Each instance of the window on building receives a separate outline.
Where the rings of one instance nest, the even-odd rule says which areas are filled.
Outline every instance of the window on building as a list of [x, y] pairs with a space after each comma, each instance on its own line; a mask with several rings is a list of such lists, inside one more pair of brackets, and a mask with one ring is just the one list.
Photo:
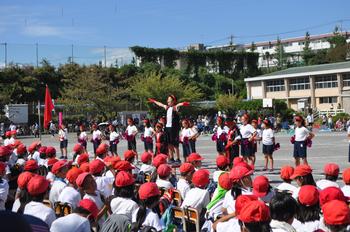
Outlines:
[[301, 90], [310, 89], [310, 82], [309, 77], [302, 77], [298, 78], [292, 79], [290, 81], [290, 90]]
[[319, 76], [315, 78], [315, 88], [333, 88], [338, 87], [337, 79], [336, 75], [327, 75], [323, 76]]
[[298, 42], [298, 45], [305, 45], [305, 42]]
[[342, 73], [343, 85], [344, 86], [350, 86], [350, 73], [344, 73], [343, 75]]
[[266, 84], [266, 91], [269, 92], [274, 92], [283, 91], [285, 90], [284, 81], [282, 78], [281, 80], [277, 80], [267, 81]]
[[337, 97], [320, 97], [319, 100], [320, 100], [320, 104], [332, 104], [337, 103]]

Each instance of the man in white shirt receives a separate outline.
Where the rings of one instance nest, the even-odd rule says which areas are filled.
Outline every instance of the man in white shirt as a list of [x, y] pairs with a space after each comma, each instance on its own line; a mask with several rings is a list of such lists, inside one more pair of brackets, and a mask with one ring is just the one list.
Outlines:
[[316, 182], [316, 186], [321, 190], [322, 190], [328, 187], [335, 187], [339, 188], [339, 186], [336, 182], [338, 178], [339, 171], [339, 167], [337, 164], [333, 163], [327, 163], [324, 167], [324, 169], [325, 179], [322, 179]]
[[195, 170], [194, 166], [192, 164], [188, 163], [183, 163], [180, 167], [179, 169], [180, 173], [180, 177], [178, 182], [177, 183], [177, 190], [180, 192], [182, 200], [183, 199], [185, 199], [187, 194], [190, 190], [191, 189], [190, 185], [191, 179], [192, 181], [192, 176]]
[[65, 180], [68, 169], [68, 161], [64, 160], [60, 160], [53, 165], [51, 172], [55, 175], [55, 179], [52, 185], [49, 196], [49, 199], [52, 205], [54, 205], [54, 203], [58, 201], [59, 196], [62, 191], [67, 185], [66, 180]]

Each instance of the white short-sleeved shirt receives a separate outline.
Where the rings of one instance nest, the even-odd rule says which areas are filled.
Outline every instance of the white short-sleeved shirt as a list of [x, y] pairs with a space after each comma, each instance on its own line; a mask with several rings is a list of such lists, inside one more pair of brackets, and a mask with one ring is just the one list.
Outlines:
[[350, 197], [350, 185], [346, 185], [341, 188], [341, 189], [345, 197]]
[[114, 178], [115, 177], [102, 176], [98, 176], [96, 177], [95, 178], [96, 183], [97, 187], [97, 191], [98, 189], [100, 193], [101, 193], [106, 197], [108, 197], [112, 195], [113, 186]]
[[310, 133], [308, 129], [302, 126], [303, 127], [296, 127], [295, 130], [295, 141], [305, 141], [309, 135], [309, 133]]
[[61, 193], [63, 190], [67, 185], [66, 183], [60, 180], [55, 180], [52, 185], [49, 196], [49, 199], [52, 205], [54, 205], [54, 203], [58, 201], [58, 198]]
[[320, 222], [318, 219], [317, 221], [313, 221], [302, 223], [299, 221], [295, 219], [294, 218], [292, 225], [296, 230], [298, 232], [305, 232], [318, 231], [316, 230], [320, 229]]
[[199, 214], [201, 213], [202, 209], [206, 208], [206, 207], [210, 201], [209, 191], [195, 187], [189, 190], [183, 202], [181, 207], [189, 206], [190, 207], [196, 208]]
[[240, 224], [239, 226], [238, 219], [236, 218], [231, 218], [231, 219], [225, 222], [221, 222], [217, 224], [216, 228], [216, 232], [220, 232], [237, 231], [241, 231]]
[[[231, 190], [230, 190], [225, 194], [224, 201], [222, 207], [226, 209], [228, 214], [235, 212], [235, 200], [231, 194]], [[242, 189], [242, 195], [252, 195], [252, 194], [251, 190]]]
[[254, 132], [256, 132], [256, 129], [250, 124], [242, 125], [244, 124], [242, 124], [239, 129], [240, 129], [240, 132], [242, 136], [242, 139], [247, 139], [251, 137]]
[[67, 140], [67, 136], [68, 132], [67, 133], [67, 128], [63, 129], [60, 129], [58, 134], [59, 136], [60, 141], [62, 141]]
[[173, 107], [169, 107], [167, 108], [166, 121], [166, 127], [172, 127], [172, 119], [173, 111]]
[[81, 196], [79, 192], [74, 188], [70, 186], [66, 186], [59, 195], [58, 200], [59, 201], [63, 203], [67, 203], [71, 204], [73, 209], [76, 208], [76, 207], [81, 199]]
[[180, 192], [182, 199], [186, 199], [185, 198], [187, 194], [191, 188], [190, 185], [185, 179], [182, 178], [181, 177], [177, 183], [177, 190]]
[[13, 210], [11, 211], [16, 213], [18, 210], [20, 206], [21, 205], [20, 200], [18, 197], [14, 202], [12, 209]]
[[214, 170], [213, 176], [213, 180], [214, 182], [218, 182], [219, 177], [222, 173], [226, 172], [221, 170], [216, 170], [215, 172]]
[[189, 138], [191, 135], [191, 128], [183, 128], [181, 131], [181, 140], [183, 141], [185, 137]]
[[[164, 229], [164, 225], [163, 221], [159, 218], [158, 214], [157, 214], [149, 209], [146, 209], [146, 214], [144, 222], [141, 224], [144, 226], [149, 226], [154, 227], [157, 231], [161, 231]], [[133, 215], [133, 217], [132, 222], [136, 222], [137, 216], [137, 214], [138, 210], [136, 210]]]
[[173, 186], [170, 181], [166, 180], [163, 180], [159, 178], [156, 180], [156, 183], [158, 187], [159, 188], [163, 188], [167, 190], [171, 188], [173, 188]]
[[274, 135], [273, 130], [270, 128], [266, 129], [264, 129], [262, 133], [262, 143], [265, 145], [273, 145], [273, 141]]
[[47, 177], [46, 175], [46, 179], [50, 181], [51, 182], [53, 182], [55, 178], [55, 176], [52, 172], [48, 172]]
[[150, 173], [150, 174], [154, 172], [155, 170], [156, 172], [156, 168], [154, 166], [147, 164], [142, 164], [140, 168], [140, 172], [142, 171], [144, 173]]
[[213, 218], [215, 220], [217, 216], [218, 216], [222, 214], [222, 206], [224, 198], [223, 200], [223, 198], [219, 200], [215, 205], [210, 208], [210, 210], [208, 210], [208, 216], [209, 218]]
[[87, 140], [87, 133], [85, 131], [81, 131], [83, 132], [80, 132], [79, 137], [79, 139], [83, 140]]
[[80, 216], [79, 214], [73, 213], [66, 216], [56, 219], [52, 224], [50, 230], [50, 232], [66, 232], [70, 231], [79, 232], [91, 232], [90, 223], [85, 217]]
[[226, 133], [227, 134], [229, 130], [230, 129], [226, 126], [222, 127], [218, 126], [217, 129], [216, 134], [218, 138], [222, 133]]
[[112, 199], [111, 204], [110, 202], [111, 209], [114, 214], [123, 214], [129, 217], [130, 220], [132, 220], [132, 216], [137, 209], [139, 208], [136, 202], [131, 199], [119, 197], [115, 197], [117, 198]]
[[117, 132], [113, 131], [110, 135], [110, 141], [112, 141], [112, 142], [119, 138], [119, 134]]
[[286, 183], [284, 182], [277, 186], [277, 189], [280, 191], [287, 191], [291, 193], [292, 195], [297, 189], [298, 188], [293, 185], [288, 183]]
[[137, 127], [134, 125], [130, 126], [129, 124], [126, 129], [128, 136], [133, 135], [138, 132]]
[[41, 202], [37, 202], [31, 201], [25, 206], [24, 210], [24, 214], [30, 215], [38, 218], [42, 220], [43, 220], [50, 228], [52, 223], [56, 218], [55, 213], [53, 210], [42, 203]]
[[320, 179], [322, 180], [318, 180], [316, 183], [317, 189], [318, 187], [321, 191], [322, 190], [328, 187], [335, 187], [339, 188], [339, 186], [336, 182], [324, 179]]
[[100, 130], [94, 130], [92, 134], [92, 139], [94, 140], [98, 139], [99, 141], [101, 138], [102, 134]]
[[2, 179], [2, 183], [0, 183], [0, 210], [5, 210], [5, 205], [8, 195], [9, 190], [9, 186], [7, 180], [6, 181], [3, 177]]
[[152, 137], [153, 133], [154, 133], [154, 129], [151, 127], [145, 127], [144, 130], [144, 137]]

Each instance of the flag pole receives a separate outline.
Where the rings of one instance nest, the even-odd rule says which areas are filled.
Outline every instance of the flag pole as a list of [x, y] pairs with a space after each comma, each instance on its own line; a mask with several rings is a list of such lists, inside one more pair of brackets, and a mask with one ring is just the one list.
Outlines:
[[41, 142], [41, 119], [40, 121], [41, 117], [41, 113], [40, 110], [41, 112], [40, 107], [40, 100], [38, 100], [38, 117], [39, 131], [39, 138]]

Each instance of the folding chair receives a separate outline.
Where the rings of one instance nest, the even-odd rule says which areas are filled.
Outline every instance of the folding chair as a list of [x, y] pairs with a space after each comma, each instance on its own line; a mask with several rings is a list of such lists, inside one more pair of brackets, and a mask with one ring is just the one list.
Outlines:
[[199, 214], [197, 210], [197, 209], [190, 207], [185, 207], [184, 209], [186, 224], [186, 229], [188, 224], [190, 228], [191, 225], [193, 225], [195, 226], [195, 230], [196, 232], [200, 232], [200, 223]]
[[174, 216], [174, 221], [176, 225], [181, 225], [182, 223], [182, 227], [183, 231], [187, 231], [186, 228], [186, 224], [184, 210], [180, 207], [175, 206], [172, 208], [173, 218]]
[[54, 210], [56, 215], [56, 217], [62, 217], [72, 213], [72, 208], [70, 204], [69, 203], [55, 202], [54, 206]]
[[173, 197], [172, 195], [174, 205], [180, 207], [182, 203], [182, 198], [180, 193], [177, 189], [173, 189]]

